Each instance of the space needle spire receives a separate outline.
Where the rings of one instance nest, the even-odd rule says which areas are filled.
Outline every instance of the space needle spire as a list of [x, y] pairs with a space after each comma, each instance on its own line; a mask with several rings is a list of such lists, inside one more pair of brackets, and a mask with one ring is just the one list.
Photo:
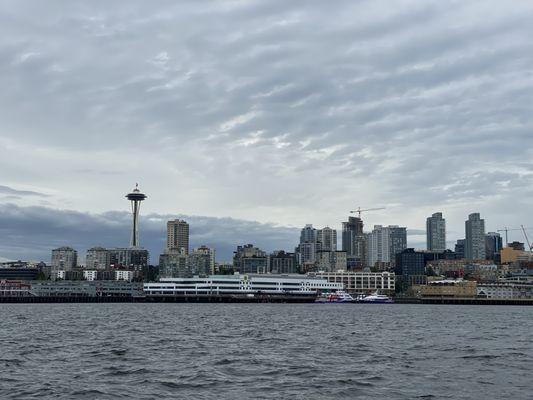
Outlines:
[[138, 187], [137, 183], [132, 192], [125, 196], [131, 203], [132, 213], [133, 219], [132, 232], [131, 243], [131, 247], [139, 247], [139, 230], [138, 223], [140, 207], [141, 202], [147, 198], [146, 194], [141, 193]]

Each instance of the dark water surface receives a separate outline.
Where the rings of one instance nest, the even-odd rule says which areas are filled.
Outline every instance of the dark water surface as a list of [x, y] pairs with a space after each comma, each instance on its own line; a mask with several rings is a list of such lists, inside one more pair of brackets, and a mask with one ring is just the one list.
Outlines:
[[288, 398], [293, 399], [533, 399], [533, 307], [414, 305], [372, 305], [210, 304], [1, 304], [0, 309], [0, 399], [58, 398], [63, 399], [173, 399], [177, 398], [206, 399]]

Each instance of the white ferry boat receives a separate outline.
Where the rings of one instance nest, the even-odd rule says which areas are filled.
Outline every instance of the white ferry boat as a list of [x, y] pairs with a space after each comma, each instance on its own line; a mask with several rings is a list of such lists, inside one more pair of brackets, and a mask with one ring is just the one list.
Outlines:
[[314, 301], [320, 292], [329, 291], [342, 291], [343, 283], [333, 283], [324, 278], [310, 277], [303, 275], [236, 274], [233, 275], [212, 275], [205, 277], [175, 278], [161, 278], [159, 282], [145, 283], [143, 288], [146, 296], [157, 301], [162, 301], [166, 298], [170, 301], [180, 301], [180, 299], [197, 299], [206, 298], [233, 301]]
[[370, 303], [385, 304], [394, 303], [393, 299], [388, 296], [380, 294], [377, 291], [372, 294], [365, 296], [362, 295], [358, 297], [357, 302], [364, 303]]
[[343, 291], [339, 291], [335, 292], [328, 292], [320, 294], [315, 301], [317, 303], [350, 303], [355, 302], [355, 299], [349, 294]]

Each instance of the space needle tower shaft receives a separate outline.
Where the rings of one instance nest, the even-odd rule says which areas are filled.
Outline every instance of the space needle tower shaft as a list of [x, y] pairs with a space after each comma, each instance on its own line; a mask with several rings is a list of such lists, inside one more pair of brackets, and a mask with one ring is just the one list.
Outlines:
[[131, 203], [132, 212], [133, 220], [132, 226], [131, 247], [139, 247], [139, 217], [140, 205], [147, 197], [145, 194], [141, 193], [138, 187], [137, 183], [132, 192], [126, 195], [126, 197]]

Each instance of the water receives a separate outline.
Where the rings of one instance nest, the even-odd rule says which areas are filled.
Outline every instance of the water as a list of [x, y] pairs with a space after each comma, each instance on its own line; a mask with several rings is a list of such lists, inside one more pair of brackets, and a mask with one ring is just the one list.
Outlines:
[[63, 399], [177, 399], [285, 399], [533, 399], [533, 307], [326, 304], [320, 305], [256, 304], [0, 304], [0, 399], [58, 398]]

